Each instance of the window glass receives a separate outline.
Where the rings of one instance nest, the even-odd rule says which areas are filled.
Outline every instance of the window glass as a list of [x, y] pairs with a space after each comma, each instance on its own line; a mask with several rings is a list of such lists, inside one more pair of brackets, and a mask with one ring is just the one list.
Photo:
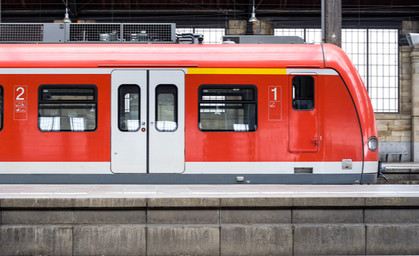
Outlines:
[[140, 130], [140, 89], [138, 85], [121, 85], [118, 90], [118, 95], [119, 117], [119, 130], [124, 131], [134, 132]]
[[3, 89], [0, 85], [0, 130], [2, 130], [3, 126]]
[[163, 132], [171, 132], [176, 130], [178, 125], [177, 124], [177, 87], [173, 85], [160, 85], [156, 87], [156, 130]]
[[96, 129], [97, 119], [97, 90], [95, 86], [91, 85], [42, 85], [39, 89], [38, 123], [38, 126], [41, 131], [72, 131], [77, 132], [88, 131], [92, 131]]
[[255, 131], [257, 127], [257, 119], [256, 115], [257, 111], [257, 90], [255, 86], [251, 85], [204, 85], [199, 88], [199, 129], [202, 131], [233, 131], [240, 132]]
[[42, 92], [41, 97], [42, 101], [93, 101], [95, 92], [94, 88], [47, 88], [50, 86], [44, 86], [42, 90]]
[[295, 110], [312, 110], [314, 107], [314, 78], [310, 76], [295, 76], [292, 80], [292, 105]]

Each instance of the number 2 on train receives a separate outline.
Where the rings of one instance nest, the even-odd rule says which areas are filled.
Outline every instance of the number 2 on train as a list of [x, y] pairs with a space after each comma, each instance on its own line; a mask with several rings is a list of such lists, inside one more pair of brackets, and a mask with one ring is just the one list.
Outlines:
[[18, 91], [16, 92], [21, 91], [16, 98], [16, 100], [24, 101], [25, 99], [26, 98], [22, 98], [22, 96], [25, 92], [25, 89], [23, 87], [19, 87], [15, 90]]
[[27, 96], [26, 98], [27, 86], [25, 85], [17, 85], [14, 92], [15, 96], [14, 109], [14, 120], [27, 120]]

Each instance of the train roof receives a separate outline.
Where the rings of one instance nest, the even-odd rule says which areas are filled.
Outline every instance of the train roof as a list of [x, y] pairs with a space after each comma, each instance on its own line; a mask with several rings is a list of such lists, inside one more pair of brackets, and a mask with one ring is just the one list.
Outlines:
[[87, 68], [129, 66], [156, 67], [218, 67], [277, 68], [283, 68], [295, 66], [305, 66], [313, 68], [324, 68], [324, 62], [322, 45], [308, 44], [292, 44], [288, 45], [268, 44], [241, 44], [233, 45], [229, 44], [217, 45], [161, 44], [0, 44], [0, 68], [49, 68], [53, 67], [68, 68]]

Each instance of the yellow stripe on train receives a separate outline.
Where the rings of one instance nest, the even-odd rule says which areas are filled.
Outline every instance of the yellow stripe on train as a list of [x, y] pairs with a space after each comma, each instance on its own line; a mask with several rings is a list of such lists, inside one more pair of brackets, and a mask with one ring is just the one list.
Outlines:
[[282, 68], [188, 68], [188, 74], [238, 74], [259, 75], [271, 75], [269, 74], [275, 75], [273, 74], [278, 75], [278, 74], [283, 75], [287, 74], [286, 69]]

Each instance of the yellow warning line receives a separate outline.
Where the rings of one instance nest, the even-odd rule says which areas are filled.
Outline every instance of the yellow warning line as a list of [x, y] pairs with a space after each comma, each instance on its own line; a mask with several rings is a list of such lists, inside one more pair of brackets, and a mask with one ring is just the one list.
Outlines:
[[286, 73], [286, 69], [282, 68], [228, 68], [188, 68], [188, 74], [238, 74], [259, 75], [269, 75], [273, 74], [280, 75], [285, 75]]

